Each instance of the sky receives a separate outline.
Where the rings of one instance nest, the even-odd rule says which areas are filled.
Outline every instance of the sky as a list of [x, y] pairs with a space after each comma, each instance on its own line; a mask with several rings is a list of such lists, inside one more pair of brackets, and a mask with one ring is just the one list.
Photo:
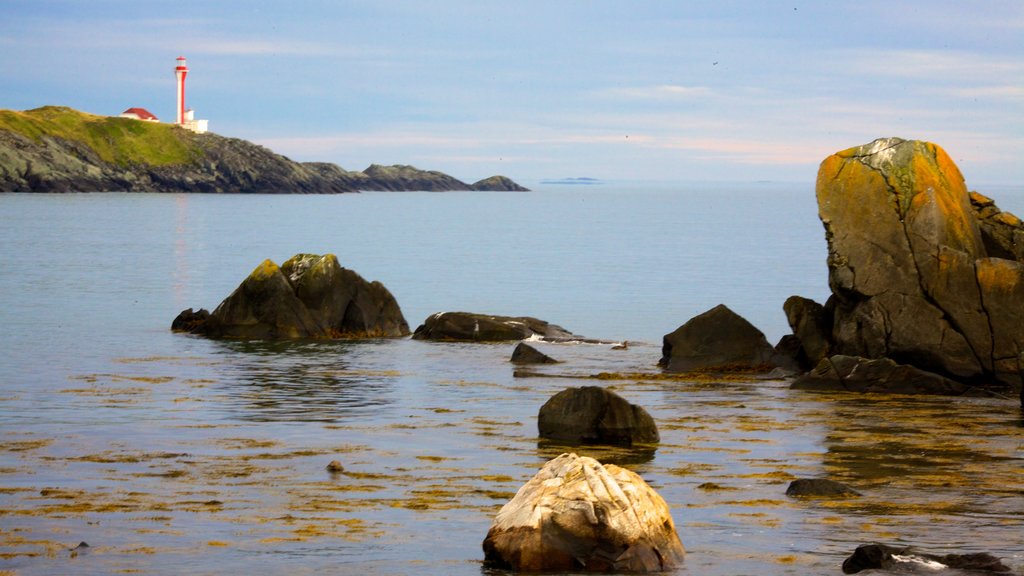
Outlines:
[[295, 160], [333, 162], [353, 171], [373, 164], [403, 164], [443, 171], [468, 182], [498, 173], [526, 183], [565, 177], [658, 181], [814, 181], [820, 162], [831, 153], [883, 137], [929, 140], [944, 148], [959, 166], [969, 186], [1022, 184], [1024, 173], [1024, 2], [1019, 0], [701, 1], [318, 1], [0, 0], [0, 108], [18, 110], [61, 104], [94, 114], [115, 115], [129, 107], [145, 107], [165, 121], [173, 121], [175, 101], [174, 66], [177, 55], [188, 57], [187, 104], [219, 134], [254, 141]]

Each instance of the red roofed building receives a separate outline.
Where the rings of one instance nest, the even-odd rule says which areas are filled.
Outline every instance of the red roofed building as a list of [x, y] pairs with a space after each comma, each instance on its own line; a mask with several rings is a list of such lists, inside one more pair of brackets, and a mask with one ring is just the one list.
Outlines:
[[143, 108], [135, 107], [126, 110], [119, 115], [120, 117], [153, 122], [159, 122], [158, 118], [147, 110]]

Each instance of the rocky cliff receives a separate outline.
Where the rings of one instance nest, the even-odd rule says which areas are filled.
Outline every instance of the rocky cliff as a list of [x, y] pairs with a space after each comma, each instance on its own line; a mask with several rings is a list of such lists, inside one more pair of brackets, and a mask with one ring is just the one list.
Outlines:
[[471, 185], [439, 172], [419, 170], [410, 166], [371, 166], [365, 172], [348, 171], [329, 163], [299, 163], [250, 142], [209, 133], [197, 134], [172, 125], [88, 114], [64, 107], [48, 106], [22, 112], [0, 110], [0, 192], [58, 192], [85, 191], [240, 193], [335, 193], [363, 191], [444, 190], [526, 190], [507, 178], [496, 176]]
[[963, 177], [949, 156], [939, 147], [931, 143], [888, 138], [833, 154], [822, 163], [817, 180], [817, 199], [829, 249], [829, 282], [833, 295], [825, 307], [826, 323], [831, 325], [831, 353], [871, 359], [886, 358], [964, 382], [1020, 384], [1020, 361], [1024, 345], [1024, 248], [1024, 227], [1014, 215], [1000, 211], [991, 199], [967, 191]]

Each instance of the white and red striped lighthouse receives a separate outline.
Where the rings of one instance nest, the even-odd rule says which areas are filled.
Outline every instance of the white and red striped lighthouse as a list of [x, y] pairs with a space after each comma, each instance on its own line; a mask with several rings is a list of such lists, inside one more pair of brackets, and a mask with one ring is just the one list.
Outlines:
[[184, 125], [186, 119], [185, 114], [185, 80], [189, 70], [186, 64], [186, 58], [180, 55], [177, 59], [177, 65], [175, 69], [175, 73], [177, 81], [177, 95], [176, 124]]

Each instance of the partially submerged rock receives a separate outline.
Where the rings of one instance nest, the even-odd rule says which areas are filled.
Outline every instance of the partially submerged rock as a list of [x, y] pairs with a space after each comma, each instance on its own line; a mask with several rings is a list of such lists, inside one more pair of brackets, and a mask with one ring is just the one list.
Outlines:
[[907, 365], [900, 365], [886, 358], [872, 360], [858, 357], [837, 355], [822, 360], [813, 370], [795, 380], [791, 386], [792, 389], [826, 391], [877, 392], [885, 393], [904, 394], [963, 395], [969, 390], [970, 386], [934, 373], [929, 372]]
[[558, 361], [524, 342], [520, 342], [514, 349], [510, 361], [516, 364], [551, 364], [558, 363]]
[[963, 381], [1020, 385], [1017, 356], [1024, 346], [1024, 227], [1015, 216], [999, 211], [987, 197], [968, 194], [960, 171], [941, 147], [925, 142], [888, 138], [833, 154], [821, 163], [816, 189], [819, 211], [828, 244], [829, 283], [832, 291], [832, 353], [873, 359], [885, 358]]
[[833, 480], [816, 478], [805, 478], [792, 481], [787, 488], [786, 495], [793, 497], [841, 497], [860, 496], [860, 493], [844, 484]]
[[888, 572], [909, 573], [926, 573], [940, 575], [948, 575], [982, 572], [1004, 573], [1012, 570], [993, 555], [985, 553], [935, 555], [920, 552], [912, 547], [900, 547], [881, 544], [866, 544], [858, 547], [852, 555], [843, 562], [842, 569], [845, 574], [853, 574], [865, 570], [881, 569]]
[[774, 366], [772, 360], [776, 350], [768, 343], [763, 333], [743, 318], [724, 305], [719, 305], [687, 321], [674, 332], [664, 336], [662, 356], [659, 364], [670, 371], [681, 372], [710, 369], [770, 371]]
[[208, 317], [204, 317], [205, 309], [196, 314], [190, 309], [181, 313], [172, 324], [172, 329], [186, 331], [214, 338], [269, 339], [395, 337], [409, 335], [409, 328], [396, 301], [389, 291], [379, 282], [368, 282], [356, 273], [341, 267], [334, 255], [297, 254], [279, 267], [269, 259], [260, 264]]
[[625, 445], [658, 443], [660, 439], [654, 419], [642, 407], [632, 404], [614, 392], [598, 386], [568, 388], [554, 395], [539, 409], [538, 420], [539, 435], [543, 438], [577, 444], [602, 444]]
[[567, 341], [579, 338], [560, 327], [532, 317], [515, 317], [499, 316], [462, 312], [441, 312], [428, 317], [413, 333], [413, 339], [442, 341], [493, 342], [522, 340], [535, 337], [550, 341]]
[[672, 569], [683, 562], [685, 554], [667, 504], [646, 482], [635, 473], [611, 464], [603, 465], [594, 459], [573, 454], [563, 454], [549, 462], [499, 511], [483, 543], [485, 566], [518, 571], [630, 572], [658, 572]]

